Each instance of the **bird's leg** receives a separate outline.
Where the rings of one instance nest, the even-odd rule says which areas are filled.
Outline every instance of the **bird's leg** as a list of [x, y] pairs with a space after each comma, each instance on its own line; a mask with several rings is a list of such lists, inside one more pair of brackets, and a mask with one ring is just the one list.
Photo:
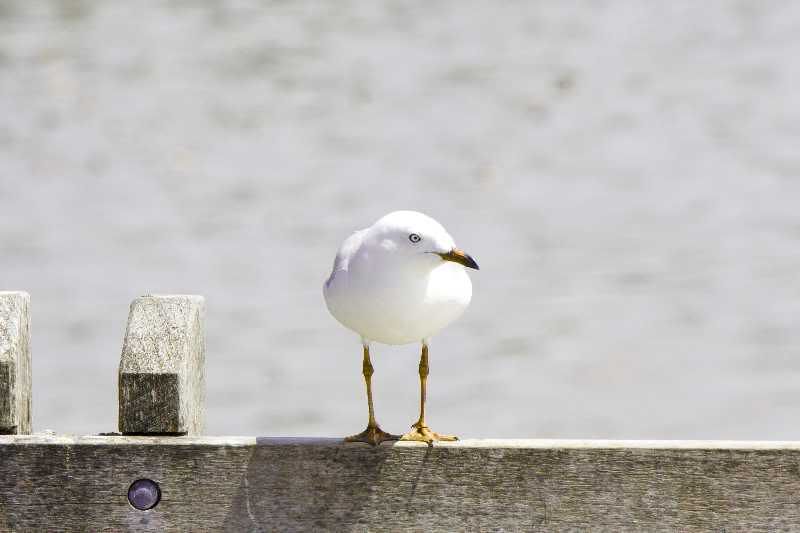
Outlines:
[[417, 428], [426, 427], [425, 418], [426, 389], [427, 379], [429, 374], [428, 351], [428, 346], [423, 343], [419, 365], [420, 389], [420, 414], [417, 422], [411, 426]]
[[425, 442], [430, 445], [435, 441], [454, 441], [459, 439], [455, 436], [449, 435], [441, 435], [430, 430], [425, 421], [426, 385], [429, 372], [428, 355], [428, 347], [426, 343], [423, 343], [419, 366], [420, 386], [420, 414], [417, 422], [412, 425], [412, 431], [404, 435], [400, 440]]
[[363, 432], [344, 438], [348, 442], [363, 442], [376, 445], [384, 441], [398, 440], [400, 436], [387, 433], [382, 430], [378, 425], [375, 418], [372, 396], [371, 382], [371, 378], [374, 373], [370, 358], [368, 345], [364, 343], [362, 368], [366, 386], [369, 416], [367, 428]]

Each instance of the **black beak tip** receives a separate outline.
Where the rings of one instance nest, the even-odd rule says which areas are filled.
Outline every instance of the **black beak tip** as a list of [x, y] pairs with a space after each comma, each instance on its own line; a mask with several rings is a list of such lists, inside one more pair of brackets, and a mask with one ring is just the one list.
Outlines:
[[467, 255], [467, 261], [465, 266], [476, 270], [480, 270], [479, 266], [477, 263], [471, 256]]

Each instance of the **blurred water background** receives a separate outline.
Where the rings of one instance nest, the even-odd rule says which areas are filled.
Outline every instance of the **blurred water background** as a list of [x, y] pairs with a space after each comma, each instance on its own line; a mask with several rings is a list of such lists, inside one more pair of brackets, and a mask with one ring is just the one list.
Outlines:
[[[466, 437], [687, 438], [799, 439], [800, 400], [800, 4], [792, 2], [319, 2], [179, 1], [154, 3], [2, 0], [0, 4], [0, 287], [32, 293], [35, 428], [78, 434], [116, 429], [116, 372], [130, 299], [147, 292], [198, 293], [207, 296], [207, 433], [340, 436], [361, 430], [366, 418], [358, 340], [328, 315], [320, 292], [337, 247], [348, 234], [394, 209], [418, 209], [439, 219], [483, 268], [473, 275], [474, 303], [463, 318], [432, 341], [428, 411], [432, 428]], [[374, 348], [376, 410], [384, 429], [403, 433], [417, 416], [417, 346]]]

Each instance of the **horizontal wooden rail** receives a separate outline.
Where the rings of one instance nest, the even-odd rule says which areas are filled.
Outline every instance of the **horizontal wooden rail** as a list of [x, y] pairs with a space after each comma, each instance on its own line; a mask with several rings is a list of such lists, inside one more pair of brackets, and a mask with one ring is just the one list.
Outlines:
[[[800, 529], [800, 442], [646, 441], [468, 440], [429, 447], [414, 442], [373, 447], [344, 443], [339, 439], [223, 437], [173, 437], [0, 435], [0, 529], [44, 530], [231, 531], [520, 531], [589, 529], [626, 530], [771, 530]], [[149, 510], [139, 510], [129, 502], [129, 489], [135, 480], [152, 480], [160, 488], [160, 501]]]

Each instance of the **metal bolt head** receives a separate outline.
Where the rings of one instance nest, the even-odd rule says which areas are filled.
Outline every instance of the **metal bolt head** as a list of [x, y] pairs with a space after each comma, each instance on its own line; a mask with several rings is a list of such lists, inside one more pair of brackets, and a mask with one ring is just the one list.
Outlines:
[[148, 510], [153, 508], [159, 503], [161, 496], [160, 486], [155, 482], [149, 479], [138, 479], [131, 484], [128, 490], [128, 500], [133, 507], [139, 510]]

